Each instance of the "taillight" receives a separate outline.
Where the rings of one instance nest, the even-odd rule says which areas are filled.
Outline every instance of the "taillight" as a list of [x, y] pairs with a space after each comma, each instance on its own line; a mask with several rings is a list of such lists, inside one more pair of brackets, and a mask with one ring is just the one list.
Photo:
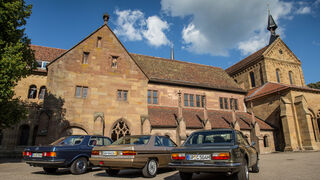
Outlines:
[[187, 157], [185, 157], [185, 153], [175, 153], [171, 155], [171, 158], [174, 160], [183, 160]]
[[99, 155], [99, 151], [93, 151], [92, 150], [91, 155]]
[[25, 152], [24, 150], [23, 155], [23, 156], [27, 156], [31, 157], [32, 153], [30, 152]]
[[224, 153], [213, 153], [212, 156], [212, 160], [226, 160], [230, 159], [230, 153], [228, 152]]
[[43, 152], [43, 157], [56, 157], [56, 152]]
[[136, 151], [124, 151], [123, 150], [122, 155], [127, 156], [131, 156], [136, 155]]

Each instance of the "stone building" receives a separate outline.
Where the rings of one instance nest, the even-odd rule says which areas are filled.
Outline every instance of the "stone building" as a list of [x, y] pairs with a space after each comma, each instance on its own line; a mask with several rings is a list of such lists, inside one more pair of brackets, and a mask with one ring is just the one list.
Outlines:
[[268, 45], [225, 70], [239, 85], [248, 91], [245, 101], [249, 111], [275, 128], [274, 135], [275, 149], [279, 151], [306, 150], [318, 150], [320, 147], [320, 138], [319, 134], [320, 124], [320, 90], [308, 88], [305, 83], [300, 61], [275, 32], [277, 26], [270, 14], [269, 16], [268, 29], [271, 33], [270, 41]]
[[[15, 147], [21, 149], [24, 145], [41, 144], [47, 144], [64, 135], [73, 134], [99, 134], [108, 136], [115, 140], [127, 134], [152, 134], [167, 135], [179, 145], [194, 131], [203, 129], [230, 128], [241, 130], [248, 138], [250, 142], [255, 140], [257, 149], [262, 153], [274, 151], [273, 128], [263, 120], [247, 112], [245, 104], [246, 91], [241, 88], [223, 69], [210, 66], [137, 54], [129, 53], [107, 24], [108, 17], [104, 16], [105, 23], [100, 27], [69, 50], [51, 49], [51, 53], [44, 51], [45, 47], [34, 46], [36, 55], [48, 56], [52, 53], [56, 55], [54, 59], [42, 59], [50, 62], [43, 74], [35, 74], [25, 79], [21, 80], [16, 88], [17, 96], [25, 97], [27, 101], [34, 102], [38, 108], [34, 114], [30, 113], [28, 120], [22, 122], [14, 129], [18, 129], [25, 125], [29, 125], [22, 133], [20, 131], [4, 130], [4, 140], [1, 146], [1, 150], [11, 150]], [[19, 144], [18, 138], [26, 136], [33, 137], [27, 139], [25, 144]], [[33, 95], [42, 92], [41, 87], [45, 88], [45, 95]], [[37, 100], [37, 96], [45, 99]], [[9, 141], [13, 146], [8, 146]], [[34, 89], [37, 92], [31, 93]]]

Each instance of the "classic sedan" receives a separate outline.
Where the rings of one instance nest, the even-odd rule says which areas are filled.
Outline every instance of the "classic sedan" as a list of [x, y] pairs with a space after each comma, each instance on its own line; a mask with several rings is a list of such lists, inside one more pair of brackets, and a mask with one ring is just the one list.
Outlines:
[[88, 166], [90, 165], [88, 160], [91, 155], [91, 151], [93, 147], [98, 146], [109, 145], [113, 142], [110, 138], [101, 136], [79, 135], [73, 135], [71, 136], [63, 137], [58, 140], [47, 146], [40, 146], [28, 147], [24, 149], [23, 156], [25, 162], [31, 166], [39, 167], [43, 167], [43, 170], [47, 173], [52, 173], [56, 172], [58, 168], [70, 168], [71, 174], [81, 174], [87, 171]]
[[192, 174], [195, 173], [205, 172], [216, 173], [224, 173], [231, 176], [235, 179], [242, 180], [249, 180], [249, 168], [251, 168], [253, 172], [259, 172], [258, 162], [259, 158], [257, 151], [254, 147], [254, 143], [250, 146], [247, 140], [240, 131], [238, 131], [231, 129], [218, 129], [216, 130], [200, 131], [192, 133], [181, 147], [172, 150], [172, 156], [171, 154], [172, 161], [168, 166], [178, 169], [181, 179], [186, 180], [192, 179]]
[[139, 135], [135, 136], [128, 136], [122, 137], [116, 141], [110, 146], [98, 147], [93, 148], [92, 154], [90, 160], [95, 166], [99, 166], [105, 169], [107, 174], [111, 176], [117, 175], [121, 169], [132, 168], [137, 168], [142, 170], [144, 177], [152, 177], [156, 176], [158, 168], [167, 167], [171, 159], [171, 151], [176, 145], [170, 138], [165, 136], [145, 135]]

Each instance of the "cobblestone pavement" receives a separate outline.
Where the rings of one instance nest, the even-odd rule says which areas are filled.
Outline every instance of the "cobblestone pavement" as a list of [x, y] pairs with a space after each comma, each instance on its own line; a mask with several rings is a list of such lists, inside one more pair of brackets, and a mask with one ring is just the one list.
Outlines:
[[[320, 173], [319, 169], [320, 165], [320, 152], [291, 152], [289, 153], [277, 153], [261, 155], [260, 160], [260, 173], [250, 173], [250, 179], [253, 180], [320, 180]], [[43, 172], [41, 168], [32, 167], [22, 162], [0, 160], [0, 179], [5, 180], [13, 180], [28, 179], [33, 180], [42, 179], [60, 179], [71, 180], [76, 178], [77, 180], [86, 179], [102, 179], [106, 180], [115, 179], [147, 179], [142, 177], [141, 171], [137, 170], [122, 170], [118, 176], [114, 177], [108, 177], [103, 170], [97, 169], [82, 175], [73, 175], [66, 169], [59, 169], [56, 174], [48, 175]], [[153, 179], [156, 180], [160, 179], [171, 180], [179, 179], [179, 175], [177, 171], [164, 170], [160, 170], [159, 174]], [[211, 174], [198, 174], [193, 177], [194, 180], [204, 180], [215, 179], [220, 180], [229, 178], [222, 176], [215, 176]]]

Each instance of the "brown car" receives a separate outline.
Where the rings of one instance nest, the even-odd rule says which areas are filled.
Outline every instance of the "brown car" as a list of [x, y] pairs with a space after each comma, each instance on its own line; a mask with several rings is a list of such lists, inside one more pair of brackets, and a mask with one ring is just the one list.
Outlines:
[[122, 137], [111, 145], [107, 146], [93, 148], [90, 160], [93, 165], [101, 167], [105, 169], [107, 174], [111, 176], [117, 175], [121, 169], [134, 168], [142, 169], [143, 177], [152, 177], [156, 176], [157, 170], [159, 168], [167, 167], [171, 159], [171, 151], [176, 145], [170, 138], [166, 136], [144, 135], [138, 135], [134, 136], [128, 136]]

